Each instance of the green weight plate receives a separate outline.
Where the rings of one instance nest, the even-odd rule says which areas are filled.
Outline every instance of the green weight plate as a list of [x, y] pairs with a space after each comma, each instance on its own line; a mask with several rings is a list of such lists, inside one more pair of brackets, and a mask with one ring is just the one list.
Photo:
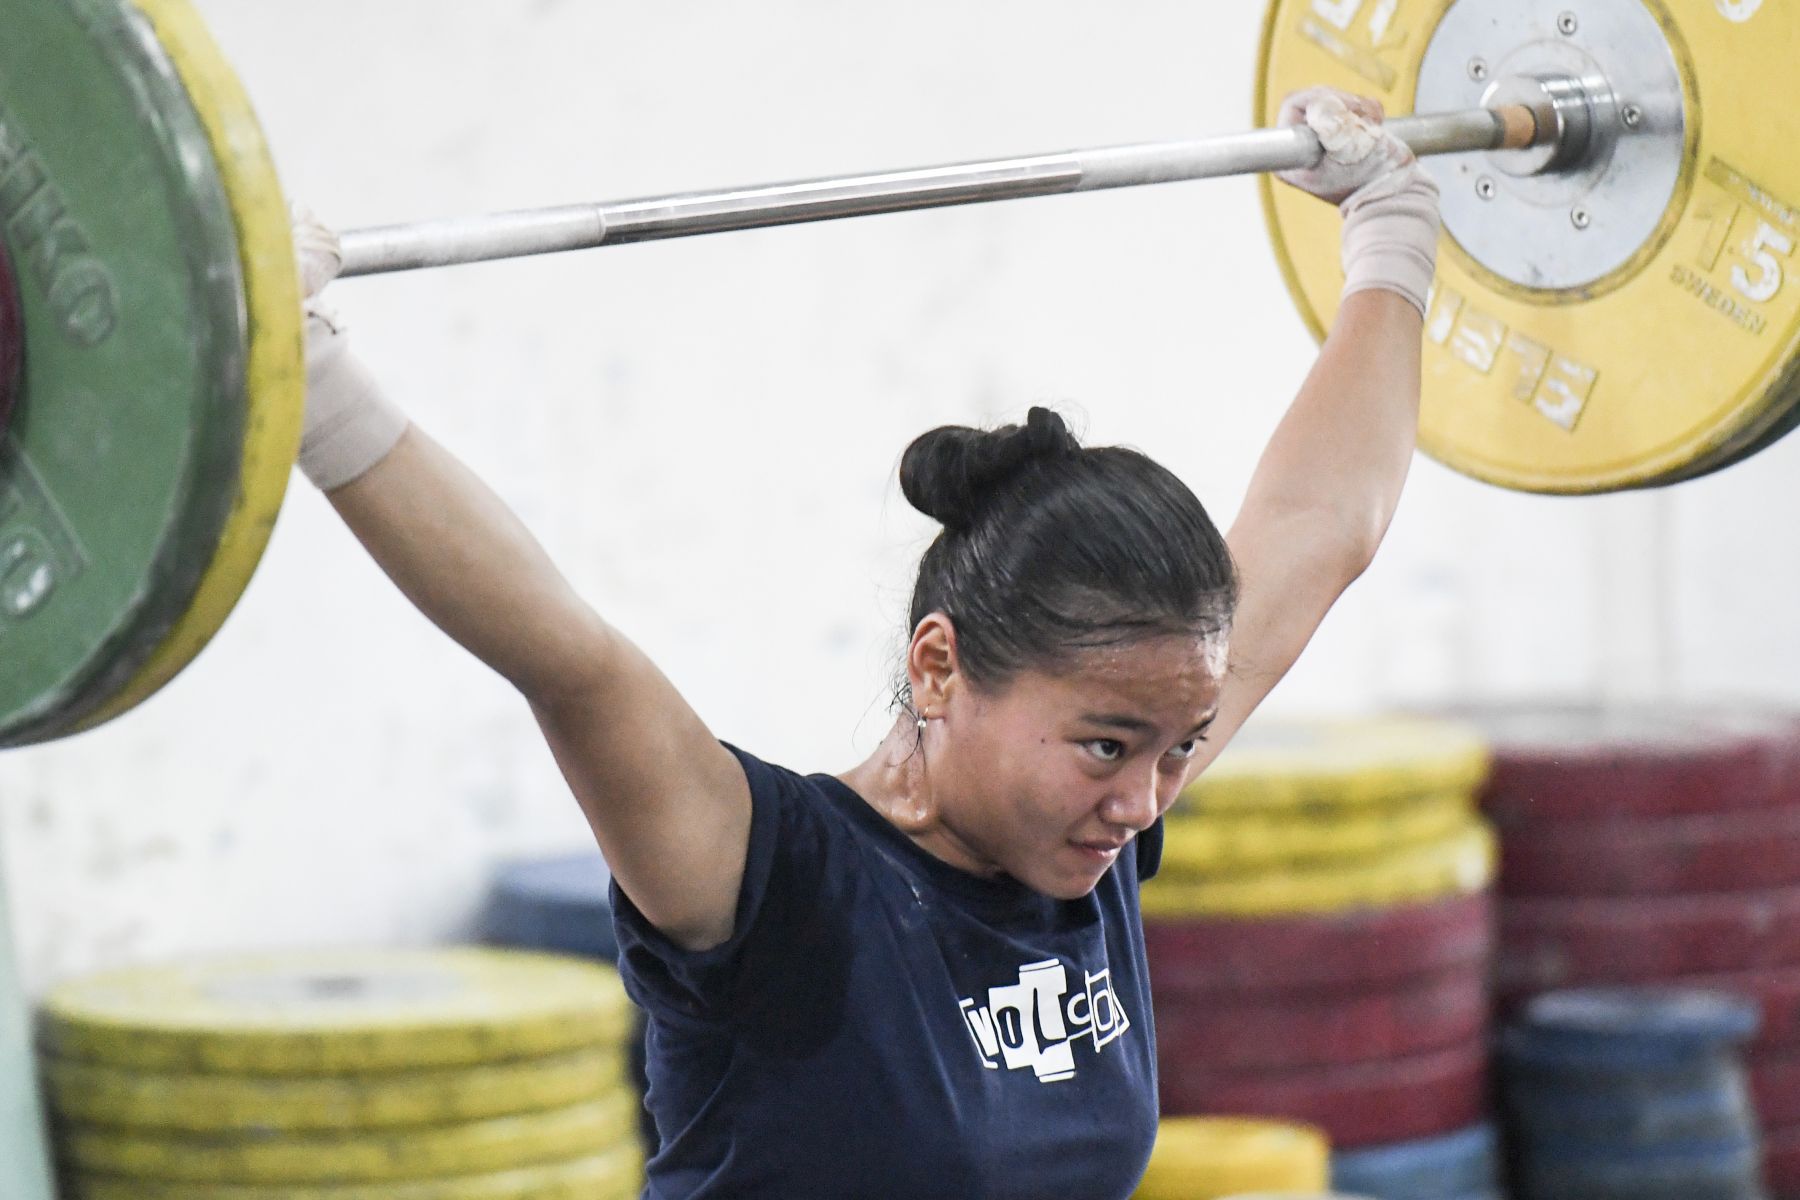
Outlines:
[[288, 207], [258, 121], [240, 82], [188, 0], [131, 0], [176, 72], [209, 139], [234, 221], [244, 282], [248, 335], [243, 445], [231, 512], [191, 601], [151, 655], [117, 689], [90, 697], [72, 729], [84, 731], [126, 712], [164, 686], [204, 648], [226, 620], [258, 566], [281, 506], [300, 442], [304, 401], [303, 331], [301, 301]]
[[124, 682], [150, 657], [189, 604], [211, 560], [235, 500], [245, 437], [247, 334], [239, 245], [223, 183], [188, 95], [146, 20], [113, 0], [0, 0], [0, 225], [19, 277], [25, 333], [23, 389], [0, 453], [0, 638], [7, 669], [0, 673], [0, 746], [51, 737]]
[[548, 955], [486, 948], [426, 951], [347, 951], [229, 958], [184, 966], [126, 969], [58, 986], [44, 1001], [40, 1040], [46, 1052], [58, 1058], [157, 1072], [300, 1076], [418, 1070], [511, 1061], [599, 1046], [620, 1046], [630, 1027], [630, 1006], [616, 972], [608, 966]]
[[10, 256], [5, 251], [4, 243], [0, 241], [0, 437], [6, 433], [21, 384], [24, 330], [16, 277], [13, 272]]
[[643, 1184], [642, 1154], [634, 1147], [621, 1147], [606, 1153], [514, 1171], [392, 1183], [330, 1185], [226, 1185], [191, 1183], [173, 1184], [71, 1172], [64, 1180], [64, 1200], [636, 1200]]
[[335, 1184], [395, 1182], [510, 1170], [555, 1162], [635, 1143], [637, 1101], [627, 1092], [609, 1098], [561, 1109], [458, 1124], [385, 1130], [276, 1135], [250, 1134], [181, 1135], [65, 1125], [60, 1134], [60, 1153], [78, 1171], [133, 1179], [232, 1185]]

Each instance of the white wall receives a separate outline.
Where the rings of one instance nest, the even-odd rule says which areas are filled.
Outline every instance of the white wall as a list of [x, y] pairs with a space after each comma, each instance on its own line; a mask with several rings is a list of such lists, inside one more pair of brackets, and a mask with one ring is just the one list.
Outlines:
[[[721, 735], [796, 767], [841, 769], [878, 737], [911, 565], [931, 530], [899, 500], [892, 471], [906, 441], [934, 423], [1007, 417], [1046, 399], [1080, 412], [1090, 439], [1143, 446], [1187, 477], [1221, 522], [1230, 519], [1259, 449], [1314, 352], [1278, 279], [1249, 182], [1239, 180], [872, 219], [348, 283], [336, 298], [392, 392], [508, 496], [594, 602], [654, 655]], [[1056, 0], [860, 5], [791, 0], [631, 5], [575, 0], [200, 1], [260, 109], [292, 192], [341, 225], [1211, 132], [1246, 126], [1260, 5], [1164, 0], [1105, 6]], [[586, 833], [519, 701], [408, 610], [303, 483], [239, 612], [191, 670], [140, 712], [86, 738], [0, 756], [0, 838], [24, 978], [32, 988], [99, 966], [229, 947], [426, 941], [464, 933], [496, 857], [582, 846]], [[1752, 693], [1798, 697], [1800, 551], [1783, 527], [1800, 463], [1800, 438], [1725, 476], [1666, 493], [1571, 502], [1505, 494], [1420, 461], [1388, 546], [1272, 702], [1285, 709], [1352, 710], [1443, 696]]]

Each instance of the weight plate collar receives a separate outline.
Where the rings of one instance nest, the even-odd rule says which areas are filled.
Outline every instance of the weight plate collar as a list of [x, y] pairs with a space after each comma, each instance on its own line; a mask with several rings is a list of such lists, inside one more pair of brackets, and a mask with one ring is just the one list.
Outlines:
[[1513, 100], [1520, 80], [1566, 79], [1581, 98], [1567, 97], [1562, 107], [1576, 110], [1591, 129], [1584, 148], [1566, 168], [1539, 174], [1515, 174], [1533, 151], [1428, 158], [1424, 165], [1440, 186], [1443, 225], [1472, 268], [1492, 274], [1491, 285], [1536, 291], [1607, 290], [1668, 231], [1668, 209], [1681, 177], [1687, 138], [1681, 64], [1665, 30], [1638, 0], [1572, 5], [1572, 0], [1464, 0], [1448, 9], [1432, 35], [1420, 65], [1415, 102], [1420, 112], [1480, 107], [1492, 94]]
[[[1636, 257], [1594, 284], [1556, 289], [1522, 287], [1484, 267], [1447, 232], [1426, 327], [1420, 443], [1423, 450], [1457, 470], [1502, 486], [1542, 492], [1582, 493], [1661, 485], [1728, 463], [1767, 444], [1800, 399], [1800, 287], [1790, 280], [1800, 235], [1800, 109], [1769, 105], [1770, 88], [1792, 72], [1789, 49], [1800, 34], [1800, 8], [1692, 3], [1675, 10], [1660, 0], [1569, 0], [1577, 31], [1623, 3], [1650, 14], [1680, 66], [1685, 136], [1682, 169], [1664, 220]], [[1321, 81], [1374, 94], [1393, 112], [1416, 105], [1425, 53], [1439, 27], [1467, 3], [1496, 12], [1492, 0], [1275, 0], [1267, 20], [1257, 103], [1266, 124], [1285, 91]], [[1343, 280], [1337, 257], [1339, 221], [1329, 207], [1264, 180], [1262, 197], [1281, 264], [1308, 326], [1320, 336], [1336, 312]], [[1572, 213], [1545, 209], [1544, 237], [1567, 237]], [[1518, 46], [1495, 41], [1486, 57], [1500, 63]]]

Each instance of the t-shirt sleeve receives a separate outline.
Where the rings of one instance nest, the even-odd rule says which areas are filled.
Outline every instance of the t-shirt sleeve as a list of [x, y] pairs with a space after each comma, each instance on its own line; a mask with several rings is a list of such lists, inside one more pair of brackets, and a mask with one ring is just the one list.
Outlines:
[[731, 937], [719, 946], [698, 953], [678, 946], [650, 923], [614, 879], [610, 891], [622, 973], [633, 998], [653, 1014], [704, 1021], [741, 1017], [779, 989], [822, 943], [841, 941], [831, 924], [842, 915], [836, 896], [845, 885], [853, 848], [813, 782], [727, 745], [743, 767], [751, 795], [752, 815], [745, 868]]
[[1164, 839], [1164, 819], [1160, 818], [1136, 838], [1138, 877], [1140, 884], [1153, 878], [1160, 869]]

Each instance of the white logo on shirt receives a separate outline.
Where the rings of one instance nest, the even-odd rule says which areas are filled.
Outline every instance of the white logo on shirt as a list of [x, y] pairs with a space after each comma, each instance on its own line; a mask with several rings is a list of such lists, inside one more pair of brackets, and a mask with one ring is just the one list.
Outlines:
[[1110, 970], [1085, 974], [1085, 988], [1069, 996], [1068, 973], [1061, 961], [1054, 959], [1020, 966], [1018, 983], [989, 988], [987, 1006], [978, 1008], [974, 999], [962, 999], [959, 1006], [987, 1070], [1031, 1068], [1042, 1083], [1066, 1080], [1075, 1076], [1074, 1042], [1090, 1036], [1096, 1054], [1132, 1026], [1110, 982]]

